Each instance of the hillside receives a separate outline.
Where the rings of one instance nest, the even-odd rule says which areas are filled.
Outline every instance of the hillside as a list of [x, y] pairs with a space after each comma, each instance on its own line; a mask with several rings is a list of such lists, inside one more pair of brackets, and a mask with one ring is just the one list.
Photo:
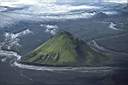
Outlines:
[[21, 63], [37, 65], [55, 66], [101, 66], [103, 65], [110, 60], [110, 57], [105, 55], [98, 52], [97, 52], [91, 48], [83, 41], [73, 37], [74, 36], [67, 32], [60, 32], [41, 45], [33, 51], [26, 56], [22, 57], [21, 61], [20, 61]]

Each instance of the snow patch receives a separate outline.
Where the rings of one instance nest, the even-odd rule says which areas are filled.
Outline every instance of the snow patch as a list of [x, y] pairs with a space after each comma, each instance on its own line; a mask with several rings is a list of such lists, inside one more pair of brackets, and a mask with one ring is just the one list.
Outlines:
[[52, 34], [50, 35], [55, 35], [58, 29], [58, 26], [56, 25], [46, 25], [42, 24], [39, 26], [47, 28], [45, 30], [45, 32]]
[[1, 61], [4, 62], [8, 59], [5, 57], [6, 58], [2, 58]]
[[0, 12], [7, 10], [7, 8], [1, 7], [0, 8]]
[[119, 29], [115, 27], [118, 26], [114, 23], [112, 21], [109, 25], [109, 29], [110, 28], [114, 30], [119, 30]]
[[45, 32], [47, 32], [53, 35], [55, 35], [57, 31], [58, 27], [59, 26], [53, 25], [46, 25], [46, 29]]
[[104, 11], [102, 12], [108, 15], [115, 15], [119, 13], [116, 11]]
[[15, 58], [16, 60], [20, 60], [21, 58], [21, 57], [18, 53], [11, 51], [0, 50], [0, 56], [4, 56], [4, 57], [1, 61], [5, 62], [7, 59]]
[[14, 46], [18, 46], [17, 47], [22, 45], [19, 44], [20, 38], [21, 37], [28, 34], [32, 33], [32, 31], [28, 29], [27, 29], [25, 30], [24, 30], [18, 33], [10, 33], [6, 32], [4, 35], [5, 38], [3, 42], [0, 43], [2, 43], [1, 46], [2, 47], [3, 47], [9, 50]]

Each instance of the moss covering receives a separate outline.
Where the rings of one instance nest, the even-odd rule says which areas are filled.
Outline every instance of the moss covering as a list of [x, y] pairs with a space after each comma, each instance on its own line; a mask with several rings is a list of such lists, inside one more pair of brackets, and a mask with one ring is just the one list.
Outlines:
[[109, 57], [103, 54], [97, 52], [88, 46], [85, 42], [73, 37], [70, 33], [66, 32], [61, 32], [51, 38], [40, 46], [26, 56], [24, 57], [22, 57], [21, 61], [22, 63], [37, 64], [43, 65], [60, 66], [84, 66], [86, 65], [91, 66], [95, 66], [102, 65], [104, 62], [109, 60]]

